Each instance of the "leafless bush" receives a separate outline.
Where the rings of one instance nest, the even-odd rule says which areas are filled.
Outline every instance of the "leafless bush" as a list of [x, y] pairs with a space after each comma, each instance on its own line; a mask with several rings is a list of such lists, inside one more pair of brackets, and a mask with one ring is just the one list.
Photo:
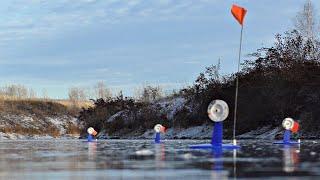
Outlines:
[[312, 0], [306, 0], [306, 1], [301, 11], [299, 12], [298, 13], [294, 21], [296, 30], [298, 30], [301, 35], [302, 33], [303, 37], [314, 40], [317, 36], [319, 25], [318, 21], [317, 23], [317, 19], [316, 12], [314, 6], [311, 1]]
[[100, 99], [101, 98], [106, 100], [107, 99], [113, 98], [112, 97], [112, 93], [110, 89], [108, 88], [107, 87], [103, 81], [99, 81], [101, 82], [98, 82], [94, 88], [94, 92], [95, 92], [96, 99]]
[[29, 92], [28, 88], [25, 87], [25, 86], [18, 84], [12, 84], [14, 85], [9, 85], [5, 87], [3, 87], [1, 91], [1, 95], [6, 96], [13, 97], [19, 99], [28, 98], [29, 96]]
[[81, 101], [82, 101], [86, 100], [87, 96], [84, 89], [83, 88], [75, 87], [71, 87], [69, 90], [68, 94], [69, 98], [69, 99], [75, 107], [78, 107], [78, 103]]
[[163, 94], [163, 89], [159, 86], [152, 86], [149, 85], [145, 86], [140, 89], [139, 88], [135, 90], [135, 95], [138, 100], [142, 102], [148, 103], [153, 102], [162, 98], [164, 93]]

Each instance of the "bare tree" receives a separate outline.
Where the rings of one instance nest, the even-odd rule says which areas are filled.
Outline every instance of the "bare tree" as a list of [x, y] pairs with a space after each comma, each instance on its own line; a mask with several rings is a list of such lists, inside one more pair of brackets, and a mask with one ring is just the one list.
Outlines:
[[78, 92], [79, 100], [83, 101], [87, 99], [87, 95], [85, 89], [83, 88], [78, 88], [78, 90], [79, 94]]
[[295, 19], [295, 27], [303, 37], [313, 40], [313, 39], [317, 38], [317, 31], [318, 25], [316, 17], [316, 12], [314, 6], [311, 1], [312, 0], [306, 0], [305, 5], [304, 3], [303, 9], [299, 12], [298, 13]]
[[36, 92], [33, 90], [35, 89], [29, 88], [29, 98], [32, 99], [36, 98], [37, 96]]
[[28, 90], [25, 86], [21, 85], [17, 84], [19, 85], [13, 84], [15, 85], [10, 85], [3, 88], [3, 92], [2, 93], [7, 96], [12, 97], [19, 98], [17, 99], [27, 98], [28, 96]]
[[95, 87], [95, 91], [96, 97], [97, 99], [101, 98], [103, 99], [107, 99], [112, 97], [112, 93], [110, 89], [106, 87], [105, 83], [102, 81], [100, 81], [100, 83], [99, 81]]
[[6, 95], [5, 90], [4, 86], [3, 88], [2, 86], [0, 90], [0, 95], [3, 96], [5, 96]]
[[10, 86], [6, 86], [4, 92], [5, 90], [5, 94], [8, 96], [12, 97], [16, 97], [17, 93], [17, 89], [15, 85], [8, 85]]
[[42, 91], [42, 95], [43, 99], [49, 99], [48, 93], [47, 89], [43, 88]]
[[153, 102], [159, 99], [163, 96], [163, 91], [161, 87], [159, 86], [152, 86], [148, 85], [140, 89], [136, 89], [135, 96], [140, 100], [144, 102]]
[[87, 97], [84, 89], [83, 88], [75, 87], [71, 87], [69, 90], [68, 94], [69, 98], [69, 100], [72, 100], [70, 101], [77, 103], [75, 102], [82, 101], [86, 100]]
[[17, 91], [17, 96], [19, 99], [23, 99], [28, 97], [28, 90], [25, 86], [21, 85], [16, 85]]
[[22, 99], [32, 98], [36, 98], [36, 92], [31, 88], [27, 88], [26, 86], [18, 84], [11, 84], [13, 85], [8, 85], [4, 87], [0, 87], [0, 94], [1, 96], [5, 96], [13, 98]]

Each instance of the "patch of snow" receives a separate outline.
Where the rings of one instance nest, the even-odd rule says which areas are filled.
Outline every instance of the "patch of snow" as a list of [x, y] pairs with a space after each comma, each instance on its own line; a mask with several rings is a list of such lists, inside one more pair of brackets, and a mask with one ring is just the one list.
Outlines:
[[280, 132], [282, 128], [279, 127], [273, 128], [270, 126], [265, 126], [265, 127], [254, 130], [251, 131], [238, 136], [236, 137], [243, 139], [274, 139], [276, 135]]
[[54, 138], [46, 134], [46, 129], [44, 128], [48, 127], [48, 124], [51, 124], [59, 129], [60, 133], [60, 135], [65, 135], [67, 129], [66, 129], [69, 123], [74, 123], [72, 124], [77, 125], [77, 119], [73, 117], [65, 115], [65, 116], [50, 117], [40, 118], [33, 117], [32, 115], [29, 116], [25, 115], [17, 115], [8, 114], [0, 116], [0, 128], [6, 128], [14, 132], [16, 127], [21, 127], [27, 129], [34, 129], [41, 130], [39, 131], [44, 133], [40, 135], [29, 134], [25, 135], [13, 133], [8, 133], [0, 132], [0, 140], [9, 139], [50, 139]]
[[28, 139], [43, 140], [48, 140], [53, 139], [55, 138], [49, 135], [31, 135], [33, 136], [29, 136]]
[[67, 116], [62, 116], [60, 117], [47, 117], [46, 120], [53, 124], [55, 127], [59, 129], [60, 134], [66, 134], [66, 128], [69, 122], [70, 123], [76, 124], [76, 118], [71, 118]]
[[176, 134], [176, 137], [180, 139], [181, 138], [185, 138], [192, 139], [197, 138], [201, 139], [206, 138], [211, 138], [212, 131], [210, 126], [204, 125], [200, 126], [197, 126], [188, 128]]
[[155, 131], [152, 129], [145, 131], [144, 134], [141, 135], [140, 138], [150, 139], [154, 138], [155, 134]]
[[8, 139], [16, 140], [21, 139], [26, 139], [26, 136], [19, 134], [13, 133], [9, 133], [7, 134], [6, 134]]
[[0, 132], [0, 140], [5, 140], [9, 139], [6, 133]]
[[135, 152], [136, 155], [141, 156], [150, 156], [154, 154], [151, 150], [147, 149], [141, 149], [143, 150], [139, 150]]
[[186, 102], [186, 99], [181, 97], [176, 97], [178, 98], [175, 98], [167, 100], [163, 100], [157, 103], [156, 105], [160, 106], [163, 110], [163, 111], [167, 112], [167, 118], [169, 119], [173, 119], [174, 115], [185, 106]]
[[127, 110], [123, 110], [121, 111], [120, 111], [108, 118], [107, 121], [109, 123], [114, 121], [117, 117], [122, 116], [126, 111], [127, 113]]
[[181, 156], [182, 158], [187, 160], [192, 159], [198, 158], [190, 153], [185, 153], [187, 154], [182, 154]]

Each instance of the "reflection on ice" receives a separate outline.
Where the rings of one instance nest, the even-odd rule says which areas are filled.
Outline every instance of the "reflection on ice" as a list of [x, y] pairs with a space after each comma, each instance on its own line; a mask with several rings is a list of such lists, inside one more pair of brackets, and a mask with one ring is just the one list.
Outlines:
[[300, 146], [296, 147], [288, 146], [284, 146], [283, 151], [283, 170], [286, 172], [294, 172], [297, 168], [299, 164], [299, 160]]
[[96, 159], [97, 144], [97, 142], [95, 141], [91, 141], [93, 142], [87, 142], [88, 146], [88, 156], [89, 158], [87, 159], [92, 160]]
[[[223, 153], [222, 149], [214, 149], [216, 150], [212, 150], [212, 155], [214, 160], [213, 163], [212, 167], [211, 178], [212, 180], [216, 179], [227, 180], [229, 175], [229, 174], [228, 170], [225, 170], [223, 164]], [[236, 154], [237, 150], [235, 148], [233, 151], [234, 152], [234, 156], [233, 157], [235, 163], [236, 161]], [[236, 168], [236, 164], [234, 164], [234, 168]]]

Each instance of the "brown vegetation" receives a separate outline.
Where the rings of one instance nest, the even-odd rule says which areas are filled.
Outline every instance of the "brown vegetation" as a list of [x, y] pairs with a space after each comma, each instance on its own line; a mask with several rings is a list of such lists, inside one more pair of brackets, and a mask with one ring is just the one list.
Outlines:
[[[7, 98], [8, 97], [0, 99], [0, 117], [4, 123], [8, 123], [4, 126], [1, 125], [0, 132], [9, 133], [13, 133], [25, 135], [50, 135], [54, 137], [57, 137], [61, 135], [60, 129], [46, 119], [48, 118], [52, 118], [67, 117], [71, 118], [77, 116], [80, 109], [78, 106], [75, 112], [74, 109], [76, 108], [72, 106], [68, 107], [62, 104], [67, 101], [59, 102], [55, 102], [50, 100], [38, 99], [25, 99]], [[66, 134], [79, 134], [79, 129], [78, 125], [71, 122], [65, 126]], [[19, 122], [19, 119], [23, 119], [27, 117], [34, 119], [28, 123]], [[10, 118], [6, 118], [9, 116]]]

